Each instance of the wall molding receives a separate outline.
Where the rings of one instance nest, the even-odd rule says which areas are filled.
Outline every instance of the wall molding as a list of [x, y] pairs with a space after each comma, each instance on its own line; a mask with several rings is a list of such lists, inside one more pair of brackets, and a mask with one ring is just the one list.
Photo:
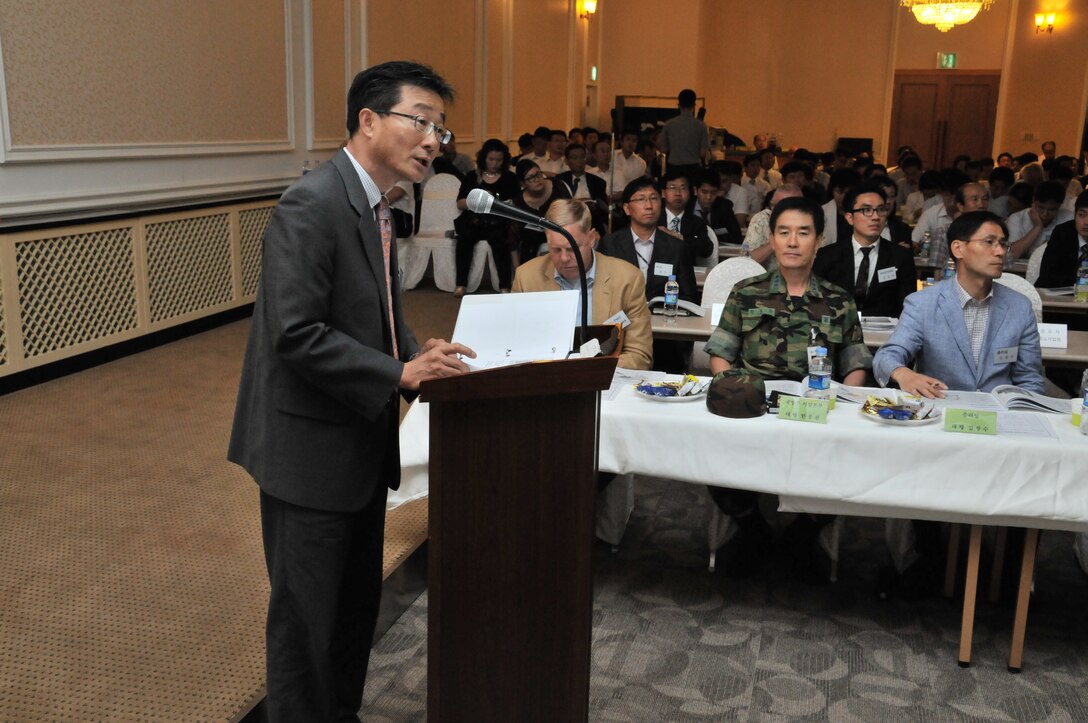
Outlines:
[[284, 24], [285, 62], [286, 125], [287, 138], [241, 142], [187, 142], [136, 144], [57, 144], [34, 146], [13, 145], [6, 88], [8, 80], [3, 63], [3, 52], [0, 46], [0, 129], [2, 137], [0, 148], [0, 164], [15, 163], [39, 163], [71, 160], [71, 161], [218, 155], [291, 151], [295, 149], [295, 112], [291, 0], [282, 0]]
[[[315, 136], [316, 118], [315, 119], [314, 77], [313, 0], [303, 0], [303, 55], [305, 86], [304, 92], [306, 149], [311, 151], [316, 150], [336, 150], [344, 140], [343, 136], [323, 138]], [[351, 67], [351, 0], [343, 0], [344, 30], [344, 47], [345, 65], [344, 70], [345, 82], [344, 86], [345, 94], [352, 80]]]

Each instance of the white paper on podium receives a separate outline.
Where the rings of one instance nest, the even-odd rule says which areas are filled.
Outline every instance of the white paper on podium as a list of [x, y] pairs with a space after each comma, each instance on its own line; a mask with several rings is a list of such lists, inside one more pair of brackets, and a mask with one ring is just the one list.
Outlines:
[[574, 290], [465, 296], [462, 300], [452, 340], [476, 351], [477, 359], [463, 359], [473, 369], [483, 369], [535, 361], [565, 359], [569, 353], [574, 336], [575, 320], [579, 311], [579, 292]]

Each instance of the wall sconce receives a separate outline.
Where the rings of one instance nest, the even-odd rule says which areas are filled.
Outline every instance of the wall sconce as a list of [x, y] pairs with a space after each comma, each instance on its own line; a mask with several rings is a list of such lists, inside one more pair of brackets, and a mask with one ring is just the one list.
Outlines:
[[1048, 13], [1046, 14], [1038, 13], [1034, 15], [1035, 25], [1035, 33], [1052, 33], [1054, 29], [1055, 17], [1055, 13]]
[[583, 13], [579, 14], [579, 18], [589, 20], [591, 16], [595, 14], [597, 10], [598, 0], [582, 0]]

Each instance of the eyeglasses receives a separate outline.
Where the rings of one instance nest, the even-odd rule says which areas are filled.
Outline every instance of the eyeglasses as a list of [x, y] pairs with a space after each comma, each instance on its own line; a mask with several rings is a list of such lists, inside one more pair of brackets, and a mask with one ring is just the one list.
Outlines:
[[865, 218], [870, 218], [875, 214], [881, 217], [885, 217], [889, 215], [890, 211], [889, 207], [885, 205], [875, 207], [866, 206], [859, 208], [852, 209], [850, 213], [861, 213]]
[[964, 243], [975, 242], [980, 243], [988, 247], [991, 251], [999, 247], [1007, 251], [1012, 245], [1008, 238], [992, 236], [988, 236], [983, 238], [975, 238], [969, 239]]
[[421, 133], [425, 135], [434, 134], [439, 143], [444, 144], [449, 143], [453, 135], [451, 131], [429, 120], [421, 115], [411, 115], [390, 110], [374, 110], [375, 113], [382, 115], [392, 115], [402, 117], [411, 120], [414, 128]]
[[660, 201], [660, 197], [655, 194], [653, 195], [643, 195], [632, 197], [627, 203], [640, 204], [652, 203]]
[[688, 192], [688, 186], [684, 185], [667, 185], [664, 190], [671, 192]]
[[534, 174], [527, 174], [523, 179], [524, 182], [532, 182], [544, 179], [544, 174], [539, 172]]

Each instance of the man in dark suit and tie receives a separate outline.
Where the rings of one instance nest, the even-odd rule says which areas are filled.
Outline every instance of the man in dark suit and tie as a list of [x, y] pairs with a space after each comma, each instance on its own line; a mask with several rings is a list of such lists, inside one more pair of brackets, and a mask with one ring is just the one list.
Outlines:
[[702, 219], [689, 212], [689, 202], [691, 198], [691, 186], [686, 174], [676, 170], [668, 171], [661, 183], [661, 190], [663, 209], [658, 221], [658, 226], [674, 236], [683, 240], [688, 247], [694, 262], [702, 261], [718, 252], [707, 231], [708, 224]]
[[605, 232], [608, 211], [607, 184], [603, 179], [586, 171], [588, 156], [586, 147], [579, 143], [573, 143], [567, 146], [564, 156], [566, 164], [570, 170], [558, 174], [555, 179], [557, 183], [557, 196], [584, 201], [591, 211], [593, 227], [600, 234]]
[[467, 372], [457, 353], [474, 354], [462, 346], [431, 339], [420, 349], [402, 316], [391, 216], [383, 193], [400, 180], [419, 182], [449, 133], [441, 125], [452, 90], [432, 69], [414, 63], [394, 62], [372, 67], [356, 76], [348, 94], [347, 128], [350, 136], [343, 150], [283, 193], [263, 240], [262, 271], [244, 363], [228, 457], [249, 471], [259, 485], [263, 540], [271, 590], [267, 622], [267, 717], [273, 721], [323, 721], [357, 719], [381, 593], [386, 489], [399, 486], [398, 393], [411, 394], [424, 380]]
[[[718, 242], [740, 243], [742, 240], [740, 227], [734, 211], [733, 203], [729, 199], [719, 195], [721, 180], [720, 174], [715, 169], [707, 168], [692, 174], [690, 181], [695, 190], [689, 208], [695, 216], [701, 217], [705, 223], [715, 234]], [[716, 247], [712, 253], [717, 254]]]
[[[648, 299], [664, 295], [664, 287], [670, 275], [675, 275], [679, 286], [679, 298], [697, 304], [699, 300], [699, 292], [695, 279], [691, 253], [684, 241], [671, 235], [656, 225], [661, 213], [662, 201], [653, 181], [647, 177], [640, 177], [630, 182], [623, 191], [623, 210], [630, 220], [630, 227], [619, 230], [602, 239], [598, 250], [607, 255], [623, 259], [640, 269], [646, 281], [646, 294]], [[675, 373], [686, 371], [692, 346], [690, 342], [660, 341], [655, 340], [653, 348], [654, 369]]]
[[875, 183], [866, 183], [849, 189], [843, 198], [843, 216], [851, 228], [852, 234], [838, 237], [836, 242], [819, 250], [813, 268], [813, 273], [852, 294], [860, 314], [864, 316], [885, 316], [898, 317], [902, 311], [904, 299], [916, 290], [917, 275], [912, 252], [880, 236], [890, 212], [883, 187]]
[[1043, 253], [1039, 275], [1034, 285], [1041, 288], [1050, 288], [1075, 285], [1078, 268], [1088, 260], [1088, 190], [1077, 195], [1074, 205], [1074, 218], [1055, 227]]

